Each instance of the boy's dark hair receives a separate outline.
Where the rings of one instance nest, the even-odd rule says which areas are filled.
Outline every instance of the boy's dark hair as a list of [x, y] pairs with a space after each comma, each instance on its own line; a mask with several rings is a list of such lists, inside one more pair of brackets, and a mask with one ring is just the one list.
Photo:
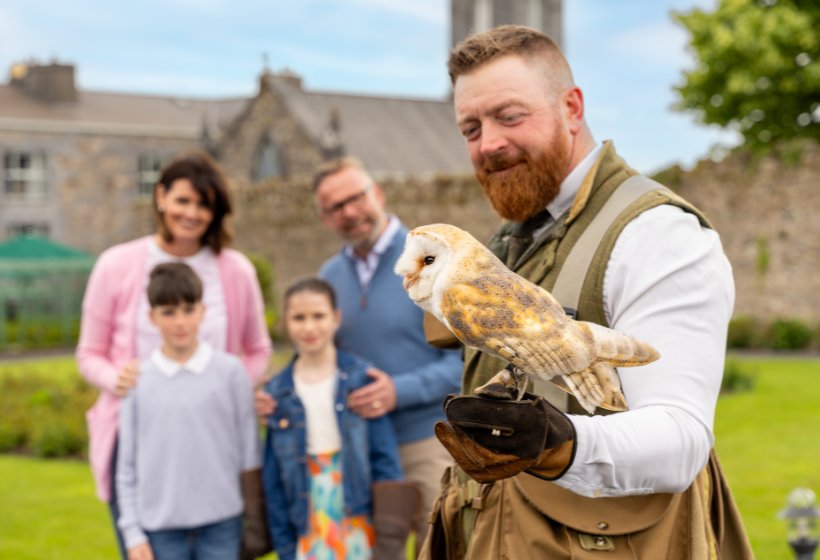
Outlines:
[[297, 280], [290, 285], [286, 290], [284, 294], [285, 309], [287, 309], [289, 299], [293, 295], [298, 293], [307, 292], [322, 294], [327, 296], [331, 304], [333, 310], [337, 309], [336, 297], [335, 292], [331, 284], [321, 278], [315, 277], [310, 277]]
[[151, 270], [147, 292], [149, 303], [152, 308], [163, 305], [178, 305], [183, 303], [192, 304], [202, 301], [203, 287], [201, 280], [189, 265], [181, 262], [169, 262], [158, 265]]

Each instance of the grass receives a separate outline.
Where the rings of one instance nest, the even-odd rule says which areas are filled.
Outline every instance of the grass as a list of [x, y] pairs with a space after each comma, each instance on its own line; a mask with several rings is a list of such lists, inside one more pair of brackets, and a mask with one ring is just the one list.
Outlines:
[[794, 487], [807, 487], [820, 494], [820, 365], [820, 359], [785, 358], [743, 358], [740, 366], [752, 375], [755, 385], [753, 390], [724, 396], [719, 400], [715, 425], [716, 447], [757, 557], [763, 559], [789, 559], [793, 557], [786, 543], [786, 523], [775, 515], [784, 508], [787, 495]]
[[[820, 358], [764, 358], [744, 357], [738, 359], [739, 368], [753, 377], [754, 387], [751, 391], [725, 395], [719, 400], [715, 428], [717, 449], [758, 559], [787, 560], [793, 557], [786, 544], [786, 523], [775, 516], [784, 507], [787, 494], [795, 487], [809, 487], [820, 493], [820, 371]], [[29, 559], [80, 557], [89, 560], [116, 558], [116, 550], [107, 508], [95, 498], [90, 470], [85, 462], [66, 460], [43, 460], [0, 454], [0, 499], [3, 520], [0, 524], [0, 558]], [[43, 360], [0, 364], [0, 375], [22, 375], [35, 369], [53, 374], [57, 383], [78, 374], [71, 358], [48, 358]]]

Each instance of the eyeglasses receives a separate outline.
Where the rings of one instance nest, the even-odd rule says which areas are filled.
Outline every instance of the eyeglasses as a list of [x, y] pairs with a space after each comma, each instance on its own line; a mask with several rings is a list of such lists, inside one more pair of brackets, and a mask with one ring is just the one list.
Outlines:
[[320, 213], [322, 216], [335, 218], [339, 216], [347, 205], [351, 205], [358, 206], [364, 201], [367, 195], [372, 188], [372, 183], [358, 193], [351, 196], [329, 207], [320, 209]]

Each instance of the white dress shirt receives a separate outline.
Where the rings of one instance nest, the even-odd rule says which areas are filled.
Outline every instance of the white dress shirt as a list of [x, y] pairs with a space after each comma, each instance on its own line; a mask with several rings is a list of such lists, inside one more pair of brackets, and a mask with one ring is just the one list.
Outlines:
[[[686, 490], [707, 461], [713, 442], [714, 413], [722, 378], [726, 344], [726, 328], [734, 306], [734, 286], [731, 268], [715, 231], [701, 227], [697, 217], [669, 204], [646, 210], [624, 228], [615, 245], [606, 268], [603, 290], [604, 311], [610, 327], [649, 343], [659, 351], [661, 358], [648, 366], [617, 368], [630, 410], [610, 416], [570, 416], [577, 433], [576, 458], [567, 473], [555, 483], [584, 496], [617, 496]], [[560, 196], [548, 207], [552, 216], [559, 216], [569, 208], [601, 146], [596, 147], [563, 182]]]

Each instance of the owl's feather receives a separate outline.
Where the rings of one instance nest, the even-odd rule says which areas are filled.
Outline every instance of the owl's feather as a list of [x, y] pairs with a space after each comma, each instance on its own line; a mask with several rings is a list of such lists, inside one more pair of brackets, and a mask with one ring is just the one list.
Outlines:
[[445, 223], [419, 227], [409, 233], [403, 255], [396, 264], [396, 272], [405, 277], [404, 284], [410, 296], [419, 306], [432, 313], [466, 345], [504, 359], [528, 375], [550, 380], [574, 394], [583, 407], [592, 413], [596, 406], [622, 411], [626, 406], [615, 367], [638, 366], [655, 360], [660, 356], [651, 346], [613, 330], [596, 324], [571, 319], [550, 293], [511, 271], [485, 247], [466, 232]]

